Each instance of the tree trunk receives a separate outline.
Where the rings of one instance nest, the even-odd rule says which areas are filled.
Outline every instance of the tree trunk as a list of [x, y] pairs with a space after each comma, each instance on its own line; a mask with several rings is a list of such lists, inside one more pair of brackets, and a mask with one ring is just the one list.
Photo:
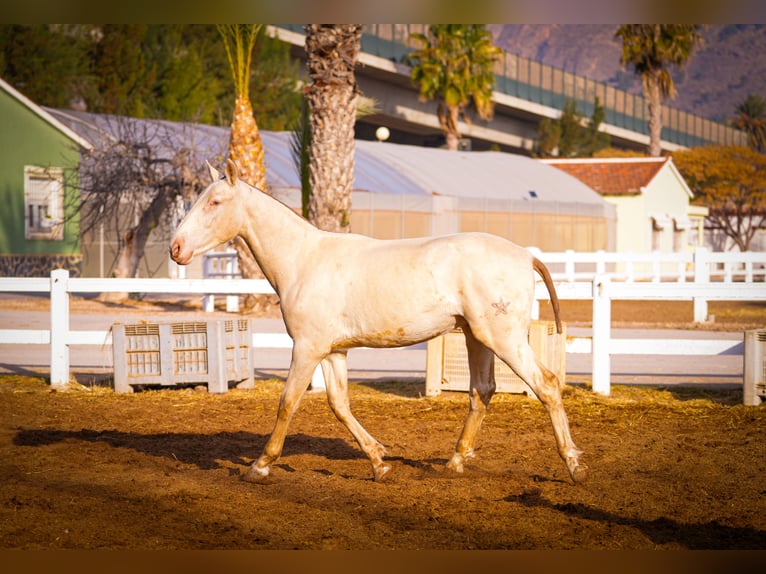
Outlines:
[[254, 118], [252, 107], [247, 95], [237, 94], [231, 128], [229, 151], [229, 157], [236, 162], [239, 168], [239, 175], [241, 179], [265, 192], [267, 191], [265, 172], [264, 151], [258, 127]]
[[309, 152], [311, 197], [309, 203], [309, 220], [318, 228], [331, 231], [346, 232], [350, 231], [351, 195], [354, 179], [354, 130], [358, 89], [353, 71], [358, 57], [362, 25], [307, 25], [306, 30], [307, 67], [312, 81], [306, 91], [312, 134]]
[[354, 160], [355, 144], [354, 139], [355, 97], [351, 88], [344, 89], [326, 87], [312, 91], [309, 97], [309, 104], [313, 110], [311, 117], [312, 133], [311, 147], [309, 151], [311, 168], [309, 177], [311, 190], [309, 202], [309, 220], [317, 227], [324, 230], [345, 232], [349, 231], [351, 211], [351, 192], [353, 188]]
[[662, 120], [662, 101], [659, 81], [654, 77], [648, 77], [645, 81], [644, 90], [648, 106], [648, 124], [650, 141], [648, 148], [648, 154], [652, 157], [659, 157], [662, 155], [661, 144]]
[[[264, 151], [260, 134], [253, 113], [251, 102], [246, 94], [237, 94], [231, 127], [229, 150], [229, 157], [237, 163], [241, 179], [264, 192], [268, 192], [265, 173]], [[240, 237], [235, 237], [230, 243], [237, 253], [239, 270], [243, 278], [263, 279], [264, 275], [255, 260], [253, 253]], [[248, 294], [244, 299], [244, 309], [251, 312], [259, 303], [261, 298]]]
[[453, 132], [448, 132], [445, 134], [446, 146], [447, 150], [452, 151], [457, 151], [459, 148], [460, 135]]
[[[175, 200], [175, 195], [160, 190], [149, 205], [141, 214], [138, 223], [125, 234], [123, 244], [120, 249], [115, 267], [112, 273], [113, 278], [131, 278], [137, 275], [138, 267], [151, 231], [157, 227], [164, 212], [170, 208], [170, 204]], [[99, 300], [113, 302], [125, 301], [130, 295], [126, 292], [114, 293], [106, 292], [99, 295]]]
[[459, 107], [440, 103], [438, 107], [437, 114], [441, 128], [445, 135], [446, 148], [451, 151], [457, 151], [459, 148], [459, 143], [461, 135], [458, 127], [459, 117]]

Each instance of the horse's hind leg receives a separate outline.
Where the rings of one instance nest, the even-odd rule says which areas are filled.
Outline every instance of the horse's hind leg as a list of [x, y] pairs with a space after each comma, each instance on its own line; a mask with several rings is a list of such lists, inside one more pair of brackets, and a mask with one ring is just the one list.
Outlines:
[[468, 326], [463, 326], [465, 336], [468, 355], [470, 378], [470, 398], [469, 411], [459, 438], [456, 444], [455, 451], [446, 467], [457, 472], [462, 472], [464, 461], [474, 456], [474, 445], [477, 434], [484, 419], [487, 408], [496, 388], [494, 373], [494, 354], [490, 349], [476, 339]]
[[552, 423], [558, 451], [565, 463], [572, 480], [576, 483], [583, 482], [587, 477], [587, 467], [578, 460], [582, 453], [576, 446], [571, 436], [568, 420], [561, 396], [558, 378], [537, 360], [532, 349], [525, 339], [520, 338], [514, 343], [503, 341], [496, 345], [495, 352], [531, 389], [547, 410]]
[[351, 413], [348, 392], [347, 365], [347, 356], [345, 352], [337, 352], [329, 355], [322, 364], [325, 377], [327, 397], [330, 407], [340, 422], [342, 422], [355, 438], [362, 449], [370, 460], [373, 468], [373, 474], [376, 481], [382, 480], [391, 470], [390, 465], [384, 463], [385, 448], [367, 432]]

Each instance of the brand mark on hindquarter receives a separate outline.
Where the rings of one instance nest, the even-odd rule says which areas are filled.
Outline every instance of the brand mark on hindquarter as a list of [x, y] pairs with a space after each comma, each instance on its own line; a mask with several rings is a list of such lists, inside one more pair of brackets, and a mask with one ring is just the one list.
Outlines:
[[495, 314], [498, 315], [503, 314], [507, 314], [507, 309], [508, 303], [504, 302], [503, 298], [501, 297], [498, 302], [492, 303], [492, 307], [496, 310]]

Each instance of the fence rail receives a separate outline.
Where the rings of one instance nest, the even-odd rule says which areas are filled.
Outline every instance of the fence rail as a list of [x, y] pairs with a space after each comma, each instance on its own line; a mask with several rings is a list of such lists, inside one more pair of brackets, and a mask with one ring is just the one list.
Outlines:
[[[690, 252], [617, 253], [600, 251], [594, 252], [577, 252], [570, 250], [563, 252], [543, 252], [532, 248], [537, 257], [549, 266], [554, 280], [571, 283], [578, 281], [594, 281], [596, 277], [607, 276], [613, 281], [639, 285], [640, 292], [651, 292], [645, 289], [648, 283], [654, 284], [671, 281], [701, 285], [718, 284], [750, 284], [766, 282], [766, 252], [713, 252], [701, 246]], [[708, 299], [716, 296], [706, 297], [706, 289], [689, 288], [688, 292], [694, 291], [694, 322], [702, 322], [708, 319]], [[761, 285], [761, 289], [766, 289], [766, 285]]]
[[621, 253], [600, 251], [594, 252], [578, 252], [571, 250], [560, 252], [543, 252], [533, 249], [537, 256], [549, 266], [558, 266], [552, 270], [554, 278], [566, 281], [591, 280], [594, 276], [608, 274], [614, 279], [620, 279], [626, 281], [647, 281], [658, 282], [666, 280], [707, 282], [714, 279], [726, 282], [739, 281], [750, 282], [759, 281], [763, 282], [766, 278], [766, 252], [714, 252], [699, 246], [694, 251], [684, 252]]
[[[571, 340], [566, 352], [592, 354], [592, 385], [595, 392], [606, 395], [610, 394], [610, 354], [642, 354], [655, 353], [660, 349], [676, 349], [679, 354], [716, 354], [730, 349], [731, 343], [688, 340], [649, 341], [632, 339], [629, 345], [611, 338], [611, 300], [695, 300], [766, 301], [766, 287], [761, 283], [691, 283], [667, 282], [645, 283], [613, 282], [608, 275], [596, 275], [592, 281], [561, 282], [557, 284], [558, 297], [563, 300], [593, 300], [593, 335], [591, 339]], [[0, 278], [0, 292], [50, 292], [50, 330], [0, 329], [0, 344], [50, 344], [50, 380], [52, 387], [65, 387], [70, 381], [69, 347], [73, 345], [97, 345], [112, 344], [109, 331], [82, 331], [70, 330], [69, 302], [71, 293], [122, 292], [228, 295], [254, 293], [274, 293], [267, 281], [250, 279], [156, 279], [70, 278], [67, 270], [54, 270], [49, 278]], [[282, 348], [291, 346], [290, 338], [283, 334], [253, 333], [253, 347]], [[546, 300], [549, 296], [544, 285], [538, 283], [535, 294], [536, 300]]]
[[[611, 354], [641, 355], [652, 354], [676, 354], [680, 355], [717, 354], [730, 351], [738, 344], [730, 341], [708, 341], [668, 339], [641, 339], [619, 340], [611, 338], [611, 301], [616, 300], [691, 300], [696, 302], [703, 299], [706, 305], [708, 300], [743, 301], [766, 301], [766, 285], [757, 283], [629, 283], [612, 282], [608, 275], [595, 277], [591, 283], [559, 283], [557, 287], [558, 297], [563, 300], [571, 299], [592, 300], [592, 339], [580, 341], [577, 348], [567, 346], [567, 352], [591, 352], [593, 392], [609, 395], [611, 382]], [[544, 285], [537, 285], [536, 300], [547, 298]], [[663, 353], [656, 353], [660, 349], [664, 349]]]

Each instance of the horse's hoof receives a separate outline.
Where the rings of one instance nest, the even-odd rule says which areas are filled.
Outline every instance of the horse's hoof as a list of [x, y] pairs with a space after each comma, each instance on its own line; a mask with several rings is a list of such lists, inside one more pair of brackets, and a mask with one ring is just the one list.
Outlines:
[[374, 469], [374, 482], [382, 482], [385, 478], [389, 476], [391, 470], [391, 466], [387, 464], [382, 464]]
[[453, 457], [446, 465], [446, 470], [461, 474], [464, 472], [464, 467], [462, 462], [462, 458]]
[[589, 471], [588, 466], [581, 464], [573, 468], [570, 473], [572, 479], [575, 484], [580, 484], [586, 481], [588, 477]]
[[269, 471], [268, 467], [260, 469], [254, 466], [250, 466], [246, 473], [241, 477], [243, 481], [253, 483], [262, 484], [266, 482], [269, 476]]

